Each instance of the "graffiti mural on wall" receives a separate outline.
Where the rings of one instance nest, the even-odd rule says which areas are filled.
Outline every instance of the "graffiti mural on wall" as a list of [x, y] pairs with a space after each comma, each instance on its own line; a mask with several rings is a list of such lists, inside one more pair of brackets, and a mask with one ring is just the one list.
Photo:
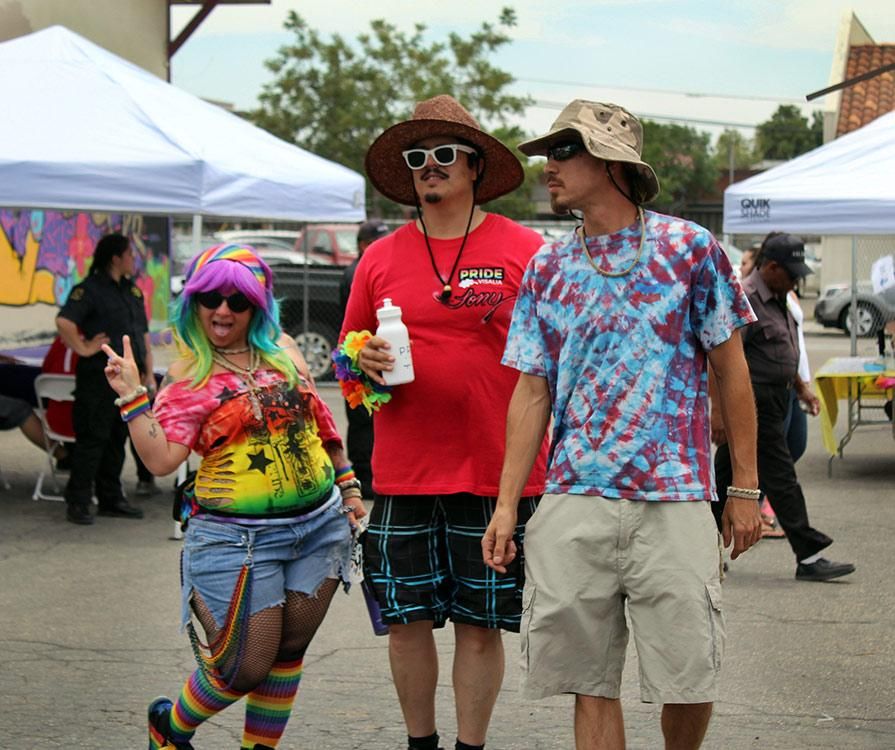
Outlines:
[[147, 316], [155, 328], [167, 320], [169, 280], [168, 252], [169, 238], [168, 222], [166, 218], [128, 215], [10, 209], [0, 209], [0, 305], [24, 306], [39, 303], [61, 306], [74, 285], [80, 282], [88, 272], [96, 242], [108, 232], [121, 232], [130, 237], [137, 256], [137, 284], [145, 296]]

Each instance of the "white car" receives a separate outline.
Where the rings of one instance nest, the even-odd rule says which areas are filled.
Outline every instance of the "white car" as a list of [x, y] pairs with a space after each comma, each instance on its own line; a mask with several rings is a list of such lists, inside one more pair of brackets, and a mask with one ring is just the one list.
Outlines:
[[[301, 251], [302, 245], [302, 232], [297, 230], [231, 230], [218, 232], [216, 236], [222, 241], [245, 244], [254, 248], [262, 259], [270, 266], [285, 265], [300, 265], [305, 263], [305, 254]], [[312, 265], [314, 260], [310, 259]]]

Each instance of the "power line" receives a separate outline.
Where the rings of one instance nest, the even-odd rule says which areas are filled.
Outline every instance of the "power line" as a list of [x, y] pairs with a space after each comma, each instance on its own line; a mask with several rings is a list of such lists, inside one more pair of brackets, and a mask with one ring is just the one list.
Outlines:
[[[694, 118], [686, 117], [640, 113], [636, 113], [639, 118], [658, 121], [688, 123], [716, 126], [751, 129], [753, 130], [757, 128], [756, 124]], [[569, 103], [563, 103], [540, 100], [535, 100], [531, 106], [547, 109], [561, 110]]]
[[579, 86], [593, 88], [606, 88], [618, 90], [626, 90], [650, 93], [657, 93], [679, 95], [694, 98], [716, 98], [751, 101], [766, 101], [804, 105], [805, 101], [801, 98], [779, 97], [752, 95], [743, 95], [684, 91], [654, 88], [625, 86], [579, 82], [566, 80], [527, 78], [516, 78], [517, 81], [552, 85], [573, 86]]

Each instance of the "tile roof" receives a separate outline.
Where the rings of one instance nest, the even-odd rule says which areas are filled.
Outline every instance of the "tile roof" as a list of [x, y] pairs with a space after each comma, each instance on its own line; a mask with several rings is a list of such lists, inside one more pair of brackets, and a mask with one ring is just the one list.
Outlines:
[[[846, 88], [842, 92], [836, 135], [839, 136], [857, 129], [886, 113], [895, 110], [895, 71], [889, 71]], [[854, 45], [850, 47], [845, 74], [846, 79], [862, 74], [886, 65], [895, 64], [895, 44], [880, 44], [878, 45]]]

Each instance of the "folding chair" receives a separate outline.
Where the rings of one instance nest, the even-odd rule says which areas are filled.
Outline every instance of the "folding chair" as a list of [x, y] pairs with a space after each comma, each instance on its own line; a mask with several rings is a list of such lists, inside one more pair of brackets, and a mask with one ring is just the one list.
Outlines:
[[[59, 445], [73, 445], [75, 441], [75, 434], [63, 434], [51, 428], [47, 419], [47, 400], [74, 402], [75, 375], [41, 374], [35, 378], [34, 384], [37, 403], [36, 412], [41, 422], [44, 432], [48, 471], [43, 469], [37, 479], [32, 497], [36, 501], [40, 499], [64, 502], [57, 476], [54, 453]], [[48, 494], [43, 489], [44, 481], [48, 474], [52, 481], [56, 494]]]

